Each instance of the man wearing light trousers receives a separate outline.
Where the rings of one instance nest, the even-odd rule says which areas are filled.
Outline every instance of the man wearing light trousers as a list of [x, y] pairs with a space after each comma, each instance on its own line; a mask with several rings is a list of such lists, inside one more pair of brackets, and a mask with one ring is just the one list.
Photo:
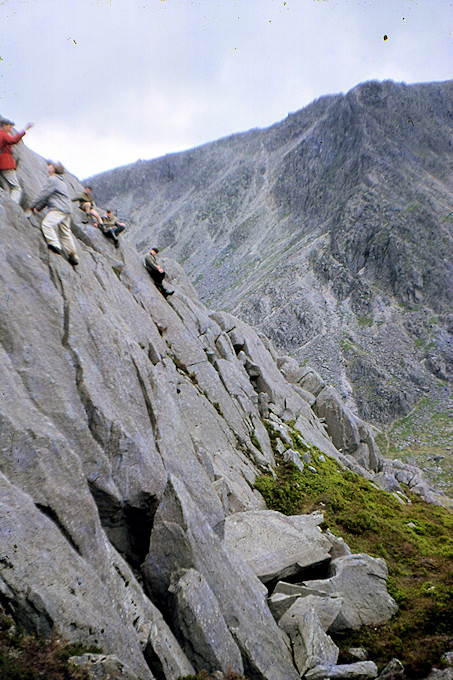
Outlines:
[[47, 206], [51, 208], [41, 223], [41, 228], [49, 249], [61, 255], [65, 252], [70, 263], [75, 266], [79, 262], [74, 238], [71, 231], [71, 221], [72, 205], [63, 176], [65, 168], [59, 163], [48, 163], [49, 180], [31, 207], [35, 214]]

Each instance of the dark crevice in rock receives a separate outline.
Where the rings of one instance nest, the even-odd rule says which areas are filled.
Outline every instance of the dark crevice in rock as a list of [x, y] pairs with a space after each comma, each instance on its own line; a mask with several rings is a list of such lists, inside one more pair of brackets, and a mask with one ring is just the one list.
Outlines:
[[[127, 500], [120, 500], [99, 487], [93, 482], [89, 482], [90, 491], [97, 506], [100, 520], [108, 539], [129, 564], [135, 573], [145, 558], [148, 551], [150, 534], [152, 529], [154, 516], [158, 506], [158, 499], [154, 495], [143, 492], [141, 496], [132, 503]], [[86, 413], [88, 426], [92, 436], [105, 452], [115, 457], [119, 455], [118, 442], [122, 432], [114, 423], [110, 423], [94, 404], [84, 381], [82, 364], [76, 350], [71, 350], [76, 370], [76, 385], [83, 406]], [[142, 390], [152, 426], [155, 428], [155, 420], [152, 410], [151, 402], [147, 395], [143, 380], [134, 361], [140, 386]]]
[[131, 357], [133, 364], [135, 368], [137, 377], [139, 384], [143, 397], [152, 429], [154, 434], [154, 438], [156, 443], [156, 447], [158, 448], [158, 443], [159, 439], [156, 435], [157, 429], [157, 420], [154, 411], [150, 396], [146, 387], [145, 382], [142, 375], [140, 370], [135, 361], [133, 357]]
[[55, 286], [59, 293], [61, 294], [63, 303], [63, 326], [62, 345], [67, 349], [71, 350], [69, 343], [69, 328], [70, 308], [70, 304], [67, 295], [66, 295], [63, 282], [57, 270], [53, 274], [53, 270], [50, 267], [51, 277], [55, 276]]
[[81, 555], [80, 549], [68, 531], [62, 523], [58, 517], [57, 513], [50, 507], [39, 503], [35, 503], [36, 508], [38, 509], [52, 521], [57, 527], [64, 537], [78, 554]]
[[209, 361], [206, 359], [203, 360], [190, 363], [187, 364], [187, 369], [189, 369], [194, 366], [206, 364]]
[[246, 678], [250, 678], [250, 680], [264, 680], [262, 672], [253, 664], [251, 655], [247, 653], [247, 650], [244, 650], [240, 640], [235, 637], [233, 632], [233, 637], [240, 651], [244, 669], [244, 674]]
[[69, 324], [70, 310], [70, 306], [65, 296], [63, 296], [63, 302], [64, 306], [63, 311], [63, 329], [62, 344], [64, 348], [70, 349], [69, 344], [69, 330], [70, 322]]
[[50, 278], [56, 289], [59, 293], [63, 295], [61, 278], [60, 277], [58, 272], [56, 268], [51, 265], [50, 258], [49, 258], [48, 262]]
[[331, 559], [327, 559], [327, 560], [301, 568], [296, 572], [292, 574], [286, 575], [283, 578], [280, 576], [265, 583], [265, 585], [270, 596], [272, 594], [279, 581], [283, 580], [287, 583], [296, 584], [307, 581], [316, 580], [327, 579], [331, 577], [330, 569]]
[[153, 675], [156, 680], [166, 680], [166, 675], [162, 663], [153, 648], [149, 641], [144, 651], [144, 656], [145, 660]]
[[191, 382], [196, 385], [199, 383], [195, 374], [189, 370], [191, 367], [207, 363], [207, 359], [200, 361], [191, 363], [187, 365], [185, 364], [173, 353], [171, 343], [166, 341], [169, 349], [168, 353], [168, 357], [172, 360], [177, 370], [182, 374], [190, 378]]
[[158, 499], [153, 495], [143, 492], [139, 500], [133, 505], [127, 501], [121, 502], [110, 494], [96, 486], [94, 482], [89, 482], [89, 488], [97, 507], [101, 523], [109, 540], [115, 548], [133, 568], [137, 569], [144, 560], [148, 552], [151, 531], [153, 526], [154, 517], [158, 506]]
[[31, 593], [26, 599], [23, 607], [20, 607], [17, 612], [17, 619], [20, 625], [24, 626], [28, 630], [34, 632], [39, 636], [45, 637], [49, 637], [52, 633], [54, 629], [54, 621], [46, 610], [45, 606], [38, 594]]
[[[5, 595], [0, 591], [0, 612], [2, 610], [13, 617], [15, 620], [16, 614], [14, 607], [14, 602], [16, 602]], [[4, 585], [2, 582], [2, 588]]]

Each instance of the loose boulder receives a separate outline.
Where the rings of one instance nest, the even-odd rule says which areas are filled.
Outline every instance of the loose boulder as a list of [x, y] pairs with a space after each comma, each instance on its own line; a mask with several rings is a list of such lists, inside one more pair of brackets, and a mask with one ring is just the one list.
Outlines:
[[317, 615], [313, 608], [308, 606], [299, 609], [297, 616], [293, 616], [290, 609], [280, 620], [279, 625], [289, 636], [292, 644], [295, 663], [299, 672], [302, 676], [309, 670], [319, 665], [328, 666], [334, 666], [338, 658], [339, 650], [328, 635], [324, 631]]
[[327, 579], [305, 582], [307, 586], [321, 590], [327, 593], [338, 593], [345, 599], [337, 617], [330, 627], [329, 632], [335, 633], [358, 628], [363, 625], [377, 625], [389, 620], [396, 612], [398, 608], [395, 602], [388, 593], [386, 587], [386, 582], [388, 571], [384, 561], [365, 554], [354, 554], [337, 558], [332, 561], [330, 567], [331, 576]]
[[370, 680], [377, 677], [378, 672], [376, 664], [371, 661], [362, 661], [357, 663], [336, 665], [330, 667], [320, 665], [310, 670], [305, 677], [308, 680]]
[[287, 517], [279, 512], [254, 510], [248, 512], [236, 513], [225, 520], [225, 541], [229, 550], [243, 558], [263, 583], [287, 577], [298, 573], [302, 574], [304, 569], [329, 562], [331, 545], [327, 537], [323, 535], [318, 526], [322, 521], [322, 515], [301, 516]]

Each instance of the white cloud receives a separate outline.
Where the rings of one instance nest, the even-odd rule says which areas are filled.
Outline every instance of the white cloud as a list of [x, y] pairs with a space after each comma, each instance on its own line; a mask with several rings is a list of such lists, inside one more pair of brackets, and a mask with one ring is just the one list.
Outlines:
[[273, 124], [321, 95], [344, 92], [367, 79], [391, 79], [408, 83], [447, 79], [453, 55], [453, 3], [437, 0], [292, 0], [147, 0], [135, 3], [125, 0], [4, 0], [0, 4], [2, 39], [0, 46], [0, 113], [15, 119], [19, 127], [31, 119], [37, 124], [26, 140], [42, 155], [61, 159], [69, 169], [82, 177], [143, 158], [149, 158], [194, 146], [236, 132]]

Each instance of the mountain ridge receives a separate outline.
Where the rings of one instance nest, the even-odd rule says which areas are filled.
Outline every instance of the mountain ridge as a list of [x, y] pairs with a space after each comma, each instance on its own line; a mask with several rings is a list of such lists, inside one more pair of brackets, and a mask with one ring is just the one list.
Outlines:
[[189, 151], [131, 165], [89, 179], [100, 202], [111, 204], [131, 221], [130, 238], [141, 253], [154, 243], [183, 264], [206, 305], [232, 312], [266, 333], [279, 349], [291, 353], [299, 362], [308, 361], [332, 382], [360, 416], [380, 427], [407, 413], [428, 389], [435, 390], [439, 379], [449, 385], [453, 376], [451, 292], [453, 288], [451, 208], [453, 153], [453, 82], [411, 85], [372, 81], [356, 87], [346, 94], [323, 97], [271, 127], [228, 137]]

